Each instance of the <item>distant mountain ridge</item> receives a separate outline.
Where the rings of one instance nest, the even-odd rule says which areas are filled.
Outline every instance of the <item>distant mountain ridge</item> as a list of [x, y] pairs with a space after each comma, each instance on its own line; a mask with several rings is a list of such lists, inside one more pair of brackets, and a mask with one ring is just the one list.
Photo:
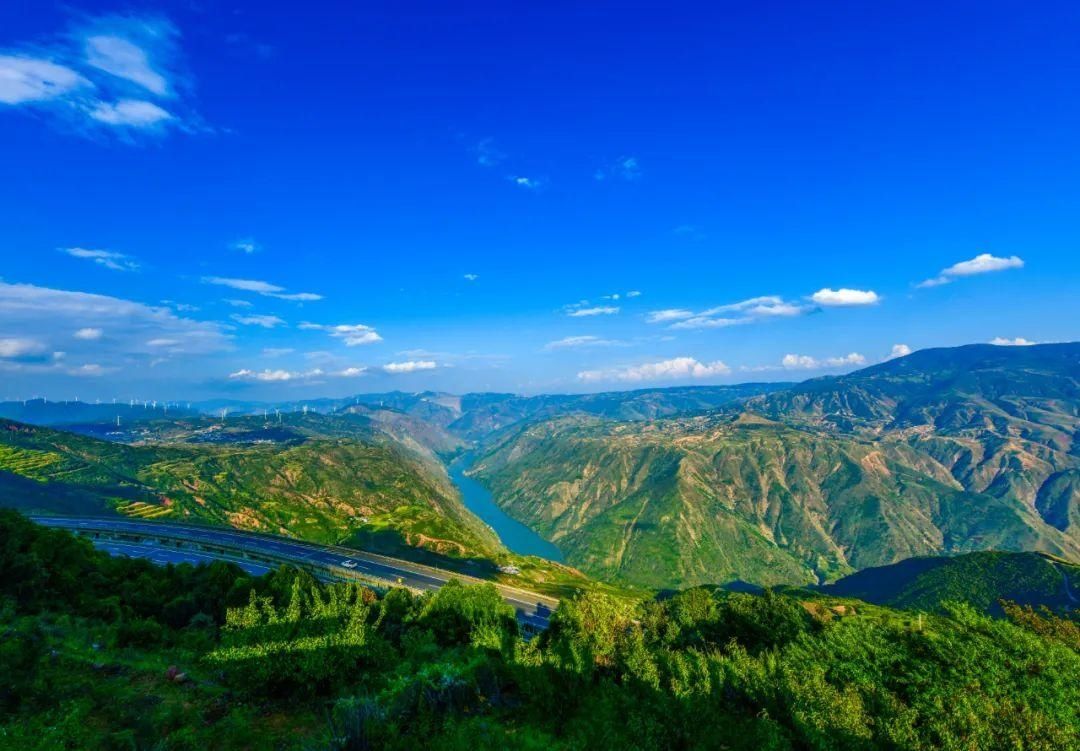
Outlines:
[[1080, 451], [1075, 439], [1080, 425], [1080, 343], [1016, 348], [975, 346], [919, 352], [844, 376], [818, 379], [725, 405], [708, 415], [629, 423], [566, 416], [521, 426], [495, 443], [477, 465], [477, 476], [489, 484], [503, 508], [558, 543], [571, 563], [593, 575], [653, 586], [685, 586], [739, 579], [765, 584], [835, 578], [856, 569], [885, 564], [913, 556], [986, 549], [1041, 550], [1080, 561]]

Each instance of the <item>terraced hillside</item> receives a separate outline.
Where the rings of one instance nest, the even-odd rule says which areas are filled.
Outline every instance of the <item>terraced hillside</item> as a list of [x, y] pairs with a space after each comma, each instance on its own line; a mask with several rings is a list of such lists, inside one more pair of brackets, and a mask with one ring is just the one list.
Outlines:
[[[257, 439], [238, 421], [229, 430], [205, 432], [201, 423], [181, 434], [189, 440], [209, 435], [216, 440], [193, 443], [179, 440], [130, 445], [0, 420], [0, 493], [2, 504], [26, 510], [95, 513], [114, 511], [146, 518], [198, 518], [238, 527], [298, 536], [317, 541], [337, 542], [362, 532], [453, 556], [489, 556], [501, 548], [489, 530], [464, 509], [453, 486], [441, 471], [389, 441], [365, 440], [355, 437], [313, 436], [298, 425], [283, 440]], [[267, 429], [280, 439], [280, 429], [271, 425]]]

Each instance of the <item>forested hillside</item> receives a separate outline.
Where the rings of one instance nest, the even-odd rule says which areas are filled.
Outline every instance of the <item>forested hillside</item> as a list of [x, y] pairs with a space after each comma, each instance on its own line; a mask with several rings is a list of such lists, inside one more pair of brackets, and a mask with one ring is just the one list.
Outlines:
[[1056, 751], [1080, 744], [1080, 631], [1075, 620], [1010, 606], [1007, 619], [993, 620], [962, 604], [946, 605], [939, 614], [919, 614], [811, 593], [753, 595], [691, 590], [666, 599], [634, 603], [593, 593], [562, 603], [546, 633], [525, 641], [511, 613], [492, 588], [451, 586], [420, 598], [398, 589], [381, 596], [354, 585], [323, 585], [288, 569], [254, 580], [229, 565], [157, 568], [143, 561], [110, 558], [64, 532], [37, 528], [8, 510], [0, 514], [0, 676], [0, 747], [24, 750], [65, 748], [274, 749], [511, 749], [654, 748], [726, 749], [1017, 748]]

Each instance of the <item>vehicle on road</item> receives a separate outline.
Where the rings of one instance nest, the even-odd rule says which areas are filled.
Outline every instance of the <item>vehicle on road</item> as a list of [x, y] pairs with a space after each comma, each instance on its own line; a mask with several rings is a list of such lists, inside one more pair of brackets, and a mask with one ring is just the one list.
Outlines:
[[357, 562], [349, 559], [341, 561], [340, 565], [346, 568], [351, 569], [355, 569], [357, 566]]

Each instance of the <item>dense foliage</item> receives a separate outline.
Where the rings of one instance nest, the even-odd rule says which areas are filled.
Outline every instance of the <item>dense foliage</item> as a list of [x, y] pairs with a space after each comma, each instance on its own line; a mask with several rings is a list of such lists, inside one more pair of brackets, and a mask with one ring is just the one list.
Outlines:
[[1009, 619], [993, 620], [964, 605], [940, 615], [919, 615], [821, 595], [736, 594], [697, 589], [641, 604], [593, 593], [562, 603], [546, 632], [526, 640], [509, 609], [492, 588], [451, 585], [424, 597], [395, 589], [382, 596], [353, 585], [326, 585], [287, 569], [254, 580], [229, 565], [156, 568], [144, 562], [109, 558], [68, 533], [38, 528], [10, 511], [0, 514], [0, 747], [26, 749], [78, 748], [413, 749], [728, 748], [1064, 749], [1080, 744], [1080, 654], [1075, 621], [1017, 606], [1005, 609]]

